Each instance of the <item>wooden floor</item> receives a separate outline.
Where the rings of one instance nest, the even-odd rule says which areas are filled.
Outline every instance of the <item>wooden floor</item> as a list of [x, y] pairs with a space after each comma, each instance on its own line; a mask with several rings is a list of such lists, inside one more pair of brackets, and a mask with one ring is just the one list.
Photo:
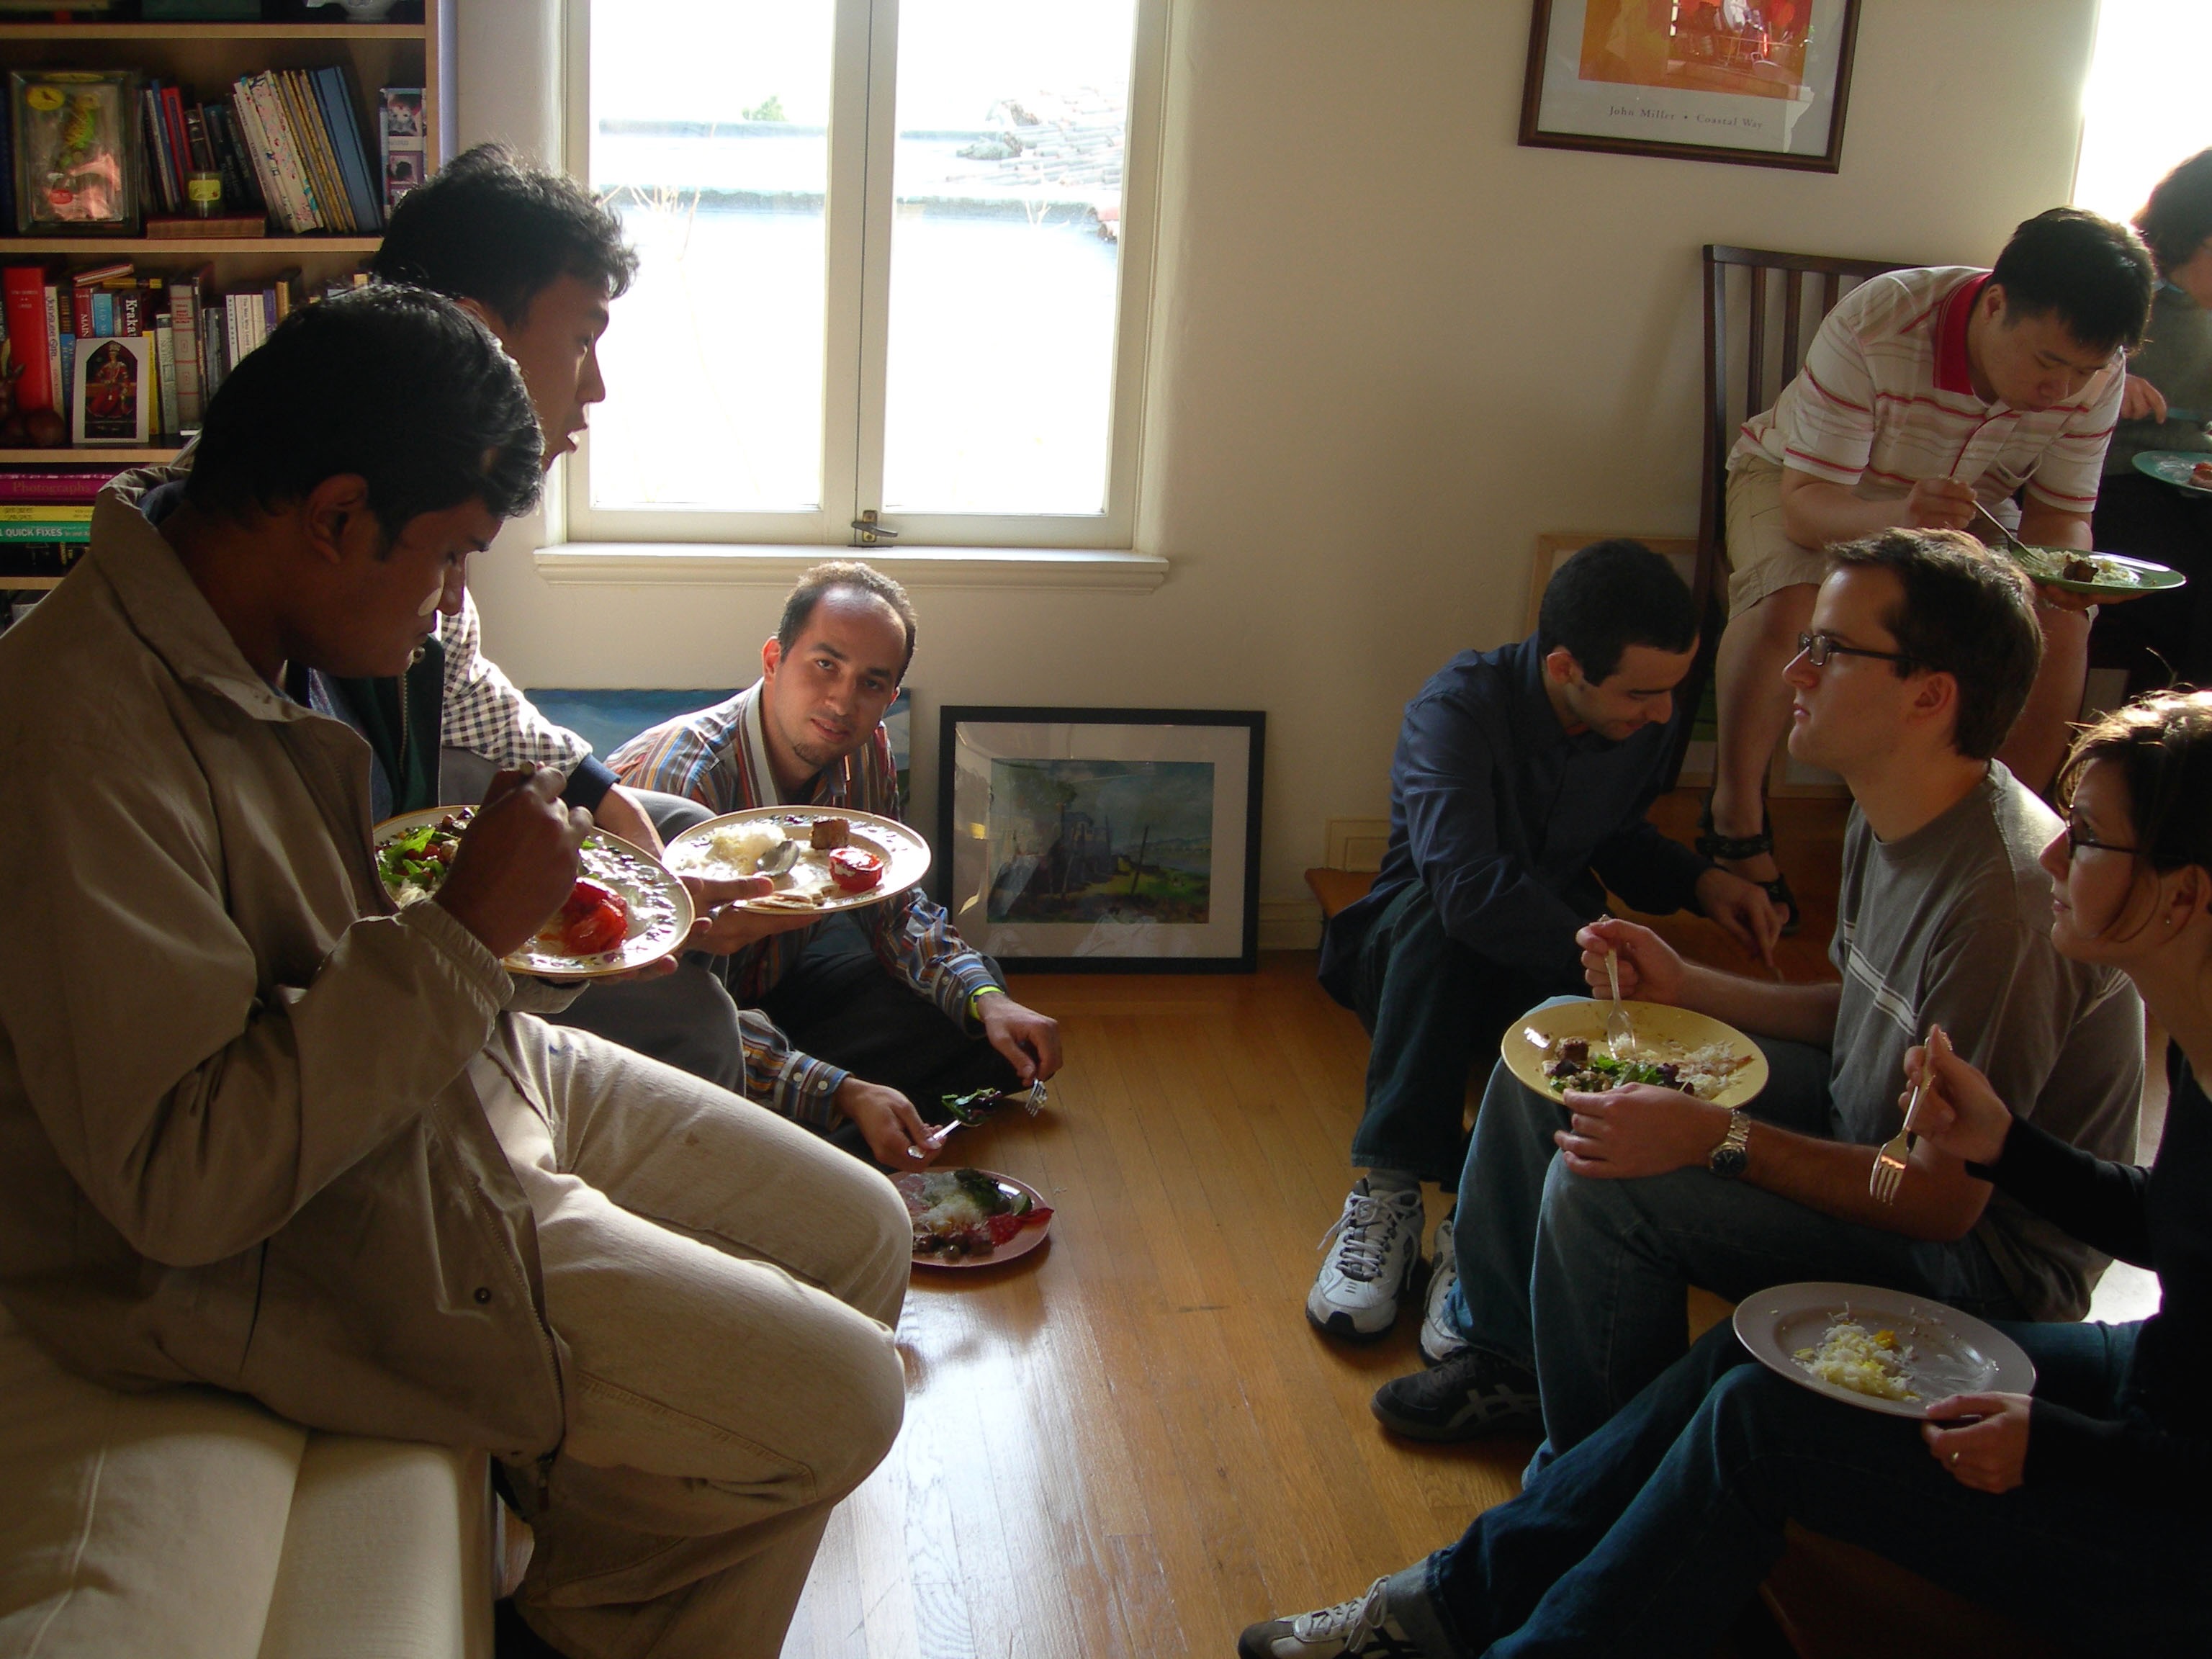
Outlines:
[[[1252, 976], [1018, 975], [1013, 994], [1060, 1020], [1068, 1061], [1038, 1120], [1014, 1114], [955, 1138], [954, 1157], [1016, 1176], [1042, 1190], [1057, 1211], [1045, 1246], [1003, 1267], [916, 1271], [898, 1335], [910, 1382], [906, 1427], [887, 1462], [835, 1515], [784, 1652], [792, 1659], [1136, 1659], [1230, 1655], [1246, 1622], [1344, 1597], [1457, 1536], [1474, 1512], [1514, 1495], [1533, 1439], [1424, 1448], [1386, 1437], [1368, 1410], [1375, 1387], [1418, 1365], [1412, 1315], [1382, 1344], [1361, 1349], [1320, 1338], [1302, 1317], [1321, 1238], [1341, 1207], [1369, 1045], [1355, 1018], [1317, 988], [1310, 953], [1279, 953]], [[1775, 803], [1786, 866], [1812, 914], [1782, 958], [1790, 978], [1826, 977], [1842, 809], [1835, 804]], [[1727, 966], [1750, 965], [1711, 924], [1678, 917], [1665, 927], [1684, 948]], [[1654, 814], [1685, 838], [1695, 810], [1676, 797]], [[1767, 1652], [1754, 1623], [1738, 1632], [1740, 1656]]]

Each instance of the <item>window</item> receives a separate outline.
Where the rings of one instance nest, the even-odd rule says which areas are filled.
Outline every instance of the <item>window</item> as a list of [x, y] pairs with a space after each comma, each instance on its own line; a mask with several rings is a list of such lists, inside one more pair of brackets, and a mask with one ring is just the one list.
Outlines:
[[1164, 0], [624, 0], [578, 7], [585, 112], [571, 163], [618, 212], [641, 260], [601, 349], [609, 392], [568, 474], [568, 525], [573, 539], [851, 544], [851, 521], [872, 510], [904, 544], [1115, 548], [1130, 544], [1140, 415]]
[[2153, 186], [2175, 166], [2212, 143], [2212, 104], [2203, 95], [2203, 65], [2212, 58], [2212, 8], [2201, 0], [2101, 0], [2091, 70], [2083, 100], [2083, 132], [2073, 195], [2073, 204], [2114, 220], [2128, 222], [2145, 203]]

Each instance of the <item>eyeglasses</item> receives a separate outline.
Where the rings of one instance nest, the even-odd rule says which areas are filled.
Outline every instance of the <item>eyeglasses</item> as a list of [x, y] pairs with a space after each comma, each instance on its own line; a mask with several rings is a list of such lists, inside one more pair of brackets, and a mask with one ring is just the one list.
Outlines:
[[2065, 836], [2069, 860], [2085, 848], [2133, 854], [2139, 854], [2141, 849], [2136, 847], [2105, 842], [2093, 838], [2069, 820], [2065, 826]]
[[1823, 668], [1832, 656], [1842, 655], [1863, 657], [1909, 665], [1917, 660], [1903, 653], [1875, 651], [1838, 644], [1826, 634], [1800, 632], [1797, 636], [1798, 650], [1812, 667]]

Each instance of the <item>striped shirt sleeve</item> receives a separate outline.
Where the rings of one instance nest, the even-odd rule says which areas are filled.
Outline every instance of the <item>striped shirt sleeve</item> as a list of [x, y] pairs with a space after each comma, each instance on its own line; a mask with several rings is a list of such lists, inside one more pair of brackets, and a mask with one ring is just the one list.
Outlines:
[[547, 720], [481, 651], [480, 625], [472, 595], [465, 594], [459, 615], [441, 618], [439, 633], [446, 663], [441, 733], [442, 744], [477, 752], [502, 768], [530, 763], [554, 765], [565, 773], [573, 771], [592, 751], [587, 739]]
[[744, 1060], [745, 1096], [756, 1103], [823, 1133], [835, 1128], [843, 1115], [833, 1098], [850, 1073], [828, 1062], [797, 1051], [766, 1014], [757, 1008], [739, 1010], [740, 1033]]
[[2125, 380], [2124, 364], [2116, 364], [2105, 371], [2106, 385], [2093, 386], [2083, 398], [2081, 411], [2071, 417], [2039, 458], [2026, 484], [2028, 495], [2045, 505], [2069, 514], [2088, 514], [2095, 506], [2106, 450], [2118, 422]]
[[682, 716], [639, 735], [617, 749], [607, 762], [625, 786], [683, 796], [698, 802], [718, 815], [746, 808], [754, 804], [744, 798], [733, 769], [724, 763], [724, 750], [732, 740], [724, 728], [735, 725], [716, 718], [720, 709]]
[[1775, 406], [1769, 446], [1780, 451], [1784, 465], [1845, 488], [1856, 486], [1870, 459], [1875, 435], [1875, 384], [1857, 325], [1863, 304], [1852, 303], [1878, 284], [1871, 281], [1845, 297], [1823, 321], [1808, 350], [1802, 370], [1784, 390]]

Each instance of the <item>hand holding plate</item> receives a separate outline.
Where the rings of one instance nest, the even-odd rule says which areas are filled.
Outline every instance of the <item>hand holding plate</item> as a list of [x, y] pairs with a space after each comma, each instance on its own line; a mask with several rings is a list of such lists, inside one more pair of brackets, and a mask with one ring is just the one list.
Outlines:
[[1991, 1393], [1954, 1395], [1930, 1404], [1921, 1432], [1932, 1454], [1964, 1486], [1999, 1494], [2022, 1485], [2031, 1422], [2031, 1398], [2025, 1394]]

